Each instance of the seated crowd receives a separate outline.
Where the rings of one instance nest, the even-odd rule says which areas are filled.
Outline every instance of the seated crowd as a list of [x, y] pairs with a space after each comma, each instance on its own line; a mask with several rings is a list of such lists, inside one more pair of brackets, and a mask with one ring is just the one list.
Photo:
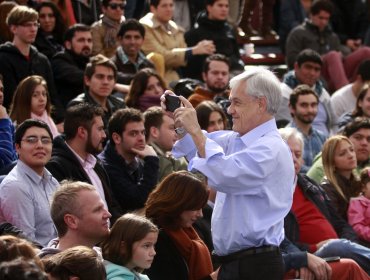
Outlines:
[[[237, 39], [240, 33], [255, 37], [250, 18], [256, 1], [206, 0], [199, 1], [167, 0], [95, 0], [31, 1], [0, 2], [0, 30], [0, 55], [0, 279], [156, 280], [163, 279], [267, 279], [241, 268], [246, 259], [258, 268], [258, 261], [273, 260], [274, 253], [283, 261], [274, 267], [286, 279], [370, 279], [370, 56], [368, 22], [358, 35], [342, 26], [345, 8], [336, 0], [278, 1], [281, 40], [288, 70], [280, 80], [265, 67], [244, 65], [243, 50]], [[264, 0], [261, 4], [265, 25], [261, 27], [261, 37], [268, 38], [276, 36], [267, 13], [274, 1]], [[286, 161], [281, 167], [281, 178], [271, 178], [273, 166], [264, 155], [265, 149], [278, 160], [282, 157]], [[266, 195], [277, 212], [270, 216], [259, 208]], [[242, 225], [262, 236], [266, 230], [268, 237], [250, 236], [235, 237]], [[260, 219], [237, 204], [248, 196]], [[264, 187], [272, 183], [281, 194], [273, 200], [269, 189], [257, 190], [248, 185]], [[168, 95], [177, 96], [178, 108], [170, 110]], [[231, 239], [221, 235], [220, 219]], [[240, 9], [241, 18], [232, 17], [234, 9]], [[351, 16], [349, 25], [360, 24]], [[269, 136], [279, 141], [270, 143]], [[262, 150], [252, 151], [254, 145]], [[183, 9], [182, 17], [176, 9]]]

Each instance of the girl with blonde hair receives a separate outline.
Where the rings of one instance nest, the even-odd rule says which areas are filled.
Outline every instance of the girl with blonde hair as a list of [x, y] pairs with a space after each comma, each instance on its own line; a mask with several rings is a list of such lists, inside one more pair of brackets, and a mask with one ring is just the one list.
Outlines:
[[340, 135], [336, 135], [331, 137], [324, 143], [322, 151], [322, 158], [325, 177], [321, 185], [325, 190], [330, 198], [335, 209], [340, 216], [347, 220], [347, 212], [350, 198], [360, 195], [361, 187], [359, 181], [354, 173], [354, 170], [357, 166], [357, 162], [356, 155], [353, 144], [351, 142], [347, 137]]

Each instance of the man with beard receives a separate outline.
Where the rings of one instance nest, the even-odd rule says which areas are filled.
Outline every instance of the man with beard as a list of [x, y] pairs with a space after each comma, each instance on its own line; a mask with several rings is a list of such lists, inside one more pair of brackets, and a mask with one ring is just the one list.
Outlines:
[[291, 114], [293, 119], [288, 125], [288, 127], [293, 127], [297, 128], [299, 132], [301, 132], [304, 138], [304, 147], [303, 158], [304, 162], [300, 171], [305, 174], [311, 166], [313, 162], [314, 157], [321, 151], [322, 146], [326, 140], [326, 136], [318, 130], [312, 127], [312, 123], [317, 114], [318, 106], [319, 101], [317, 96], [313, 90], [307, 85], [298, 85], [294, 90], [290, 96], [290, 103], [289, 105]]
[[305, 84], [312, 88], [319, 99], [317, 116], [315, 118], [312, 124], [317, 130], [319, 130], [328, 137], [335, 124], [336, 118], [332, 109], [331, 104], [330, 96], [323, 84], [320, 80], [321, 70], [323, 62], [319, 54], [311, 49], [306, 49], [300, 52], [294, 65], [294, 70], [290, 71], [284, 76], [283, 83], [281, 84], [282, 98], [278, 111], [275, 117], [277, 121], [288, 123], [291, 119], [289, 104], [289, 97], [295, 87], [301, 84]]
[[143, 207], [150, 193], [156, 185], [158, 180], [159, 160], [155, 151], [152, 147], [146, 144], [145, 137], [145, 130], [143, 116], [139, 110], [131, 108], [117, 110], [112, 116], [109, 121], [108, 129], [109, 133], [109, 140], [103, 151], [99, 156], [102, 161], [111, 181], [112, 193], [125, 213], [127, 212], [139, 209]]
[[120, 209], [110, 193], [110, 182], [106, 171], [95, 155], [102, 151], [103, 147], [103, 143], [106, 137], [102, 117], [104, 113], [102, 108], [85, 103], [67, 108], [65, 119], [64, 128], [64, 136], [60, 135], [54, 139], [54, 144], [51, 158], [47, 165], [47, 167], [56, 179], [60, 182], [66, 179], [69, 180], [86, 182], [94, 186], [102, 199], [106, 208], [111, 212], [113, 221], [122, 214]]
[[84, 87], [84, 71], [92, 53], [92, 47], [93, 45], [92, 40], [91, 27], [83, 24], [75, 24], [67, 30], [64, 36], [64, 43], [65, 49], [54, 56], [51, 61], [55, 83], [58, 90], [58, 94], [65, 108], [70, 100], [71, 100], [83, 91]]
[[203, 101], [208, 100], [212, 100], [221, 98], [227, 99], [229, 93], [227, 89], [230, 76], [229, 73], [230, 69], [230, 65], [229, 61], [227, 57], [221, 54], [214, 54], [207, 57], [204, 64], [202, 73], [202, 77], [205, 83], [205, 87], [198, 86], [193, 93], [188, 99], [194, 108]]

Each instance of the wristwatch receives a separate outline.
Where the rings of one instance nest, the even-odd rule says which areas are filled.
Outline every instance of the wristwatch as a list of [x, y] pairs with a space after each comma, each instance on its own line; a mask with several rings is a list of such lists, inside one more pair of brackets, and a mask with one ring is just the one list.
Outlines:
[[175, 131], [177, 135], [181, 136], [185, 134], [186, 132], [185, 128], [183, 127], [178, 127], [174, 129], [176, 130]]

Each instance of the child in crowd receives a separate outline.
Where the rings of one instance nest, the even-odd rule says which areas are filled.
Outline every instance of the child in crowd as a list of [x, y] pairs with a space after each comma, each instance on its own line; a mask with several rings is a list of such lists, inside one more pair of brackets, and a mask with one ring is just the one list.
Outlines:
[[351, 198], [349, 207], [348, 212], [348, 222], [353, 228], [362, 240], [366, 242], [370, 242], [370, 168], [368, 167], [362, 171], [360, 176], [362, 187], [362, 191], [360, 197]]
[[54, 138], [59, 134], [58, 130], [54, 122], [50, 116], [51, 110], [51, 102], [50, 97], [48, 91], [47, 84], [44, 78], [40, 76], [36, 75], [32, 75], [22, 80], [17, 87], [13, 97], [13, 100], [10, 109], [10, 117], [16, 126], [20, 124], [27, 119], [31, 118], [43, 121], [48, 124], [53, 135]]
[[125, 214], [116, 221], [111, 230], [109, 236], [101, 245], [104, 260], [107, 273], [107, 280], [137, 280], [135, 279], [146, 280], [150, 279], [145, 275], [139, 273], [145, 269], [150, 268], [156, 253], [154, 247], [157, 241], [158, 233], [158, 229], [151, 221], [144, 217], [133, 214]]
[[69, 248], [61, 252], [46, 258], [42, 260], [45, 268], [45, 270], [48, 274], [50, 280], [70, 280], [74, 279], [79, 280], [106, 280], [106, 274], [103, 262], [100, 255], [94, 249], [83, 246], [74, 246], [76, 247]]

